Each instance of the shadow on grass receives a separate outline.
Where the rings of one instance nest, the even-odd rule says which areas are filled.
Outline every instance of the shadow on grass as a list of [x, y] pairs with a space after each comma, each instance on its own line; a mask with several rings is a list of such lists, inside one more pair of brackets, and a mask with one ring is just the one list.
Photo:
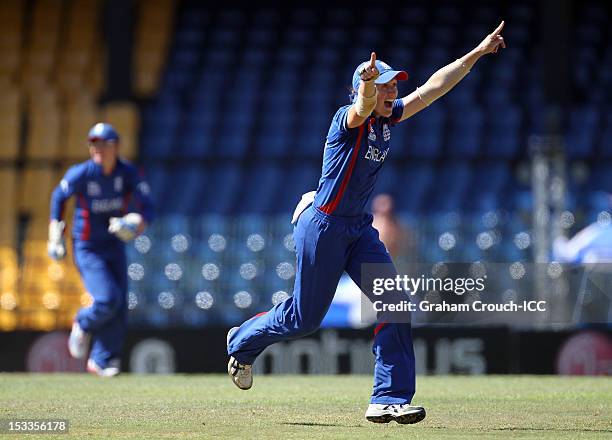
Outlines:
[[334, 427], [339, 427], [360, 428], [364, 426], [362, 425], [352, 425], [340, 424], [328, 423], [306, 422], [283, 422], [280, 424], [284, 425], [303, 426], [311, 426]]

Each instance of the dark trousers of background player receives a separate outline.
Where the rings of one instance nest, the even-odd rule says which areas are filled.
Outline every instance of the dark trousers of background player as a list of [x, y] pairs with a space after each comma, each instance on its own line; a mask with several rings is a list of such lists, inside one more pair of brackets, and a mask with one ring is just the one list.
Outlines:
[[83, 330], [92, 335], [92, 344], [89, 358], [94, 360], [98, 366], [105, 368], [111, 360], [120, 358], [127, 331], [127, 267], [125, 245], [119, 240], [97, 243], [75, 240], [74, 245], [74, 261], [80, 273], [86, 289], [93, 299], [93, 304], [89, 307], [80, 309], [76, 316], [76, 320]]

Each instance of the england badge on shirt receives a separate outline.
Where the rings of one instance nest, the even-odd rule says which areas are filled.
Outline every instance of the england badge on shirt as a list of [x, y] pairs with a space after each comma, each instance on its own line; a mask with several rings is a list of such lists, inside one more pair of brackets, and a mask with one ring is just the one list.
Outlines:
[[123, 188], [123, 180], [121, 176], [117, 176], [114, 180], [114, 190], [117, 192], [122, 192]]
[[387, 124], [384, 124], [383, 127], [383, 140], [386, 142], [390, 140], [391, 136], [390, 129], [389, 129]]
[[91, 181], [87, 183], [87, 192], [88, 196], [92, 197], [96, 197], [101, 195], [101, 189], [100, 185], [96, 182], [95, 181]]

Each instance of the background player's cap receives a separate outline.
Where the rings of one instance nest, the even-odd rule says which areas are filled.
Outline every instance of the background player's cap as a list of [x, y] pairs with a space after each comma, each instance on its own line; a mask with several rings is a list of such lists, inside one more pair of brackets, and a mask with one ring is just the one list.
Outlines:
[[[376, 60], [375, 63], [380, 75], [375, 81], [376, 84], [383, 84], [392, 80], [392, 79], [396, 79], [399, 81], [408, 80], [408, 73], [405, 71], [401, 71], [395, 70], [390, 66], [386, 63], [380, 60]], [[360, 64], [356, 69], [354, 73], [353, 78], [352, 85], [354, 90], [357, 92], [361, 78], [359, 72], [371, 61], [367, 61]]]
[[119, 142], [119, 136], [115, 129], [111, 125], [107, 123], [96, 123], [90, 130], [88, 134], [88, 141], [93, 142], [97, 140], [110, 141]]

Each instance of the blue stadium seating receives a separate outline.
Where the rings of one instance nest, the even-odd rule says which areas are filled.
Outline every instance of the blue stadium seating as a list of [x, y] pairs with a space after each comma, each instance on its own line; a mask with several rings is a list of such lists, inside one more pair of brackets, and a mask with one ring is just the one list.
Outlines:
[[277, 195], [283, 183], [282, 169], [275, 165], [265, 162], [252, 164], [243, 177], [243, 184], [237, 208], [237, 213], [249, 213], [262, 214], [276, 212], [277, 200]]
[[436, 170], [436, 187], [441, 187], [446, 189], [435, 194], [431, 209], [435, 211], [459, 211], [463, 200], [465, 199], [468, 183], [471, 177], [472, 171], [467, 161], [455, 161], [448, 164], [444, 164]]
[[396, 182], [397, 186], [397, 210], [414, 213], [420, 213], [426, 210], [431, 204], [431, 198], [428, 196], [433, 185], [434, 175], [434, 171], [432, 166], [425, 161], [420, 163], [410, 163], [404, 166], [398, 167]]
[[[547, 131], [547, 109], [543, 92], [542, 60], [534, 55], [539, 17], [536, 6], [526, 1], [508, 7], [481, 2], [467, 15], [467, 8], [451, 2], [432, 9], [418, 2], [399, 6], [392, 12], [375, 4], [366, 12], [335, 5], [320, 11], [310, 4], [294, 10], [265, 8], [250, 12], [237, 6], [232, 12], [182, 0], [158, 96], [143, 105], [140, 139], [141, 156], [161, 216], [160, 229], [150, 229], [158, 255], [131, 253], [149, 272], [161, 271], [163, 278], [130, 283], [144, 297], [141, 320], [169, 326], [176, 311], [160, 309], [157, 296], [162, 288], [190, 292], [182, 300], [184, 320], [196, 326], [220, 320], [229, 324], [251, 312], [237, 309], [232, 296], [239, 290], [250, 290], [255, 306], [269, 306], [271, 290], [290, 290], [291, 280], [280, 279], [273, 268], [282, 261], [293, 261], [293, 253], [285, 247], [285, 237], [291, 234], [290, 215], [301, 194], [317, 187], [325, 138], [334, 112], [347, 101], [353, 69], [375, 49], [381, 59], [410, 74], [409, 80], [399, 85], [400, 96], [410, 93], [436, 70], [478, 44], [502, 15], [508, 19], [504, 34], [509, 47], [496, 56], [484, 58], [456, 88], [433, 105], [393, 129], [391, 149], [373, 194], [392, 193], [402, 218], [410, 218], [422, 236], [420, 254], [426, 261], [492, 259], [515, 261], [527, 259], [529, 251], [518, 248], [512, 240], [518, 232], [528, 231], [534, 203], [528, 182], [518, 179], [514, 170], [528, 162], [528, 137]], [[567, 209], [576, 210], [576, 221], [592, 220], [609, 207], [607, 192], [612, 192], [612, 106], [612, 51], [609, 44], [609, 8], [589, 0], [577, 10], [572, 41], [572, 102], [560, 111], [570, 177]], [[199, 244], [192, 252], [179, 255], [168, 245], [173, 234], [184, 227]], [[266, 267], [265, 276], [250, 282], [228, 274], [250, 259]], [[207, 314], [194, 303], [197, 289], [210, 289], [222, 314]], [[163, 270], [171, 256], [193, 274], [178, 282], [163, 277]], [[245, 237], [259, 229], [269, 245], [259, 254], [244, 247]], [[218, 264], [222, 274], [217, 280], [205, 280], [200, 269], [207, 262]], [[482, 250], [475, 241], [478, 234], [495, 230], [496, 244]], [[445, 252], [437, 243], [443, 232], [456, 234], [457, 246]], [[483, 225], [482, 215], [504, 211], [499, 225], [492, 229]], [[220, 234], [226, 242], [220, 249], [207, 243], [212, 234]], [[252, 226], [250, 230], [226, 220], [236, 216]], [[582, 178], [575, 177], [574, 165], [587, 170]], [[176, 214], [188, 216], [192, 222], [181, 223]], [[461, 221], [448, 223], [449, 213]]]
[[484, 125], [484, 116], [480, 108], [468, 106], [462, 113], [457, 115], [451, 120], [448, 143], [449, 148], [448, 153], [451, 157], [471, 158], [476, 157], [479, 153], [478, 149], [481, 147]]
[[592, 155], [594, 147], [594, 138], [598, 124], [598, 120], [599, 114], [596, 108], [592, 106], [577, 108], [573, 109], [570, 114], [568, 129], [566, 133], [566, 153], [572, 159], [586, 158]]
[[485, 137], [483, 154], [492, 159], [511, 159], [517, 156], [520, 151], [525, 149], [522, 143], [526, 142], [521, 139], [522, 112], [520, 108], [509, 104], [502, 106], [493, 106], [489, 108], [487, 112], [488, 118], [488, 129]]
[[442, 150], [445, 119], [445, 112], [443, 108], [432, 106], [413, 116], [399, 127], [398, 130], [406, 130], [407, 147], [405, 151], [409, 157], [434, 159], [440, 155]]
[[606, 158], [612, 158], [612, 108], [606, 113], [604, 127], [599, 144], [600, 148], [599, 150], [601, 155]]

